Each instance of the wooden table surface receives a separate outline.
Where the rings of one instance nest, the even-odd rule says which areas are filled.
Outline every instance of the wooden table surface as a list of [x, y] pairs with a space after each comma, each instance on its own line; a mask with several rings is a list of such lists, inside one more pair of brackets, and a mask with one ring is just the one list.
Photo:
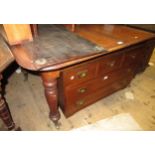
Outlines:
[[53, 70], [62, 68], [67, 66], [73, 64], [95, 57], [98, 55], [100, 55], [104, 52], [105, 52], [103, 48], [85, 39], [84, 39], [77, 35], [67, 30], [62, 26], [58, 25], [41, 25], [39, 28], [39, 36], [35, 38], [33, 42], [27, 42], [21, 45], [15, 46], [12, 47], [12, 51], [18, 63], [25, 68], [32, 70], [39, 70], [43, 68], [48, 67], [48, 70], [51, 69]]
[[91, 42], [96, 43], [101, 46], [106, 50], [109, 51], [113, 51], [117, 50], [133, 45], [141, 42], [155, 37], [155, 34], [153, 33], [148, 32], [133, 28], [121, 25], [111, 25], [91, 24], [88, 25], [78, 25], [75, 30], [75, 33], [81, 36], [86, 39], [90, 40]]
[[39, 25], [39, 36], [35, 38], [33, 42], [25, 42], [24, 44], [16, 46], [12, 46], [12, 51], [18, 64], [27, 69], [38, 71], [36, 70], [55, 70], [75, 64], [84, 61], [115, 51], [144, 41], [155, 37], [155, 34], [131, 28], [126, 26], [116, 25], [90, 25], [78, 25], [76, 28], [75, 33], [71, 32], [67, 30], [61, 25]]

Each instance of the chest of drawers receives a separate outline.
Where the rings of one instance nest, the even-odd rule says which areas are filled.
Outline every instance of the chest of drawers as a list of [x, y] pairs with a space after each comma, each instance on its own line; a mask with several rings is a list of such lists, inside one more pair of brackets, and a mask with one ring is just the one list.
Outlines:
[[113, 93], [114, 92], [127, 86], [133, 78], [137, 73], [144, 70], [148, 61], [148, 55], [152, 54], [152, 49], [149, 49], [147, 45], [150, 43], [146, 42], [145, 43], [139, 44], [123, 49], [113, 52], [85, 62], [66, 68], [61, 71], [61, 75], [59, 81], [59, 102], [62, 109], [66, 117], [68, 117], [78, 111], [100, 99]]

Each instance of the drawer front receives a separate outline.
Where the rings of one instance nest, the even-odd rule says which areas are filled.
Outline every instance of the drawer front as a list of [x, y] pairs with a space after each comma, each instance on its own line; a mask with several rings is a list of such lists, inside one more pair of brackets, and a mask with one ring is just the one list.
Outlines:
[[62, 75], [63, 81], [65, 86], [69, 85], [76, 84], [87, 81], [93, 78], [95, 78], [97, 69], [97, 63], [95, 62], [91, 62], [93, 63], [85, 63], [75, 67], [71, 67], [65, 70], [64, 69]]
[[91, 80], [85, 83], [83, 83], [77, 86], [69, 86], [65, 88], [65, 92], [66, 100], [64, 108], [64, 112], [67, 117], [71, 115], [75, 112], [85, 107], [90, 104], [91, 104], [99, 99], [112, 93], [119, 89], [120, 89], [126, 86], [132, 79], [134, 75], [133, 68], [132, 69], [133, 66], [130, 67], [113, 73], [111, 73], [105, 74], [93, 80]]
[[99, 68], [98, 72], [100, 72], [97, 74], [102, 74], [113, 71], [120, 68], [123, 58], [123, 54], [121, 53], [112, 53], [112, 54], [105, 56], [100, 60]]
[[91, 94], [87, 95], [87, 96], [76, 99], [74, 99], [71, 101], [66, 102], [65, 108], [64, 109], [64, 113], [66, 117], [72, 116], [71, 115], [87, 106], [104, 97], [109, 95], [118, 90], [125, 87], [130, 81], [130, 78], [126, 77], [127, 78], [119, 79], [119, 81], [115, 82], [110, 85], [108, 85], [100, 89], [98, 89]]
[[93, 94], [96, 90], [108, 85], [109, 85], [114, 82], [118, 83], [116, 82], [121, 78], [129, 76], [132, 80], [133, 74], [133, 68], [131, 67], [121, 70], [116, 71], [118, 72], [112, 72], [104, 74], [99, 77], [94, 79], [87, 82], [85, 82], [81, 84], [73, 86], [69, 86], [65, 88], [65, 94], [67, 102], [72, 102], [73, 100], [77, 100], [82, 97], [84, 97], [90, 94]]

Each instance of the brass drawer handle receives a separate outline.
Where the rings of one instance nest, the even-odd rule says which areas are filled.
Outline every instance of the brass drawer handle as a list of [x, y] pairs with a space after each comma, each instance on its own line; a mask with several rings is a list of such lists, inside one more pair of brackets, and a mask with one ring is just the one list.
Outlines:
[[87, 72], [89, 71], [86, 70], [84, 71], [78, 72], [77, 74], [79, 78], [85, 78], [87, 76]]
[[84, 100], [80, 100], [76, 102], [77, 107], [78, 106], [82, 106], [85, 102]]
[[85, 88], [81, 88], [77, 90], [79, 91], [77, 92], [81, 93], [85, 93], [87, 89]]

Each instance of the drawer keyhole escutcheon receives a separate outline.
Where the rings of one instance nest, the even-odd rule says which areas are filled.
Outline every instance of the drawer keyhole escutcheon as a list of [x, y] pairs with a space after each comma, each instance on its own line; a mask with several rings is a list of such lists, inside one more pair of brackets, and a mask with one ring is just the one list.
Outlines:
[[75, 78], [75, 76], [70, 76], [70, 80], [74, 80]]
[[79, 72], [77, 74], [79, 78], [85, 78], [87, 75], [87, 70]]
[[103, 80], [107, 80], [109, 77], [108, 76], [104, 76], [103, 79]]
[[76, 102], [77, 107], [78, 106], [81, 106], [85, 103], [84, 100], [80, 100]]
[[81, 93], [85, 93], [87, 89], [85, 88], [81, 88], [77, 90], [79, 91], [77, 92]]

